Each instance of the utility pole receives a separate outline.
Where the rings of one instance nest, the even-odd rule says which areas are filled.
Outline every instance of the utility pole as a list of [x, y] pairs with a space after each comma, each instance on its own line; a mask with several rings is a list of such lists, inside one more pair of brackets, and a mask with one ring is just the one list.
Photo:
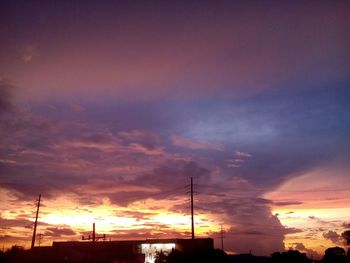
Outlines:
[[93, 223], [93, 225], [92, 238], [89, 234], [88, 237], [86, 237], [82, 236], [82, 240], [92, 240], [93, 244], [94, 243], [100, 239], [106, 240], [104, 239], [106, 239], [106, 235], [104, 234], [100, 236], [96, 236], [95, 225], [95, 223]]
[[192, 235], [192, 239], [195, 239], [194, 228], [194, 214], [193, 199], [193, 179], [191, 176], [191, 225]]
[[37, 204], [36, 218], [35, 219], [34, 227], [32, 239], [31, 248], [32, 249], [34, 248], [36, 235], [37, 224], [39, 212], [41, 198], [41, 194], [39, 194], [39, 198]]
[[95, 223], [93, 223], [93, 227], [92, 240], [93, 244], [94, 243], [96, 239], [95, 230]]
[[221, 223], [221, 248], [223, 252], [224, 250], [224, 235], [223, 226]]

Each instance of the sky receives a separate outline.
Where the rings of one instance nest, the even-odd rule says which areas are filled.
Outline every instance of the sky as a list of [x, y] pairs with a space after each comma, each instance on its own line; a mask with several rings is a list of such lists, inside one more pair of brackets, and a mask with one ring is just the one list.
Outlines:
[[194, 182], [195, 237], [213, 237], [217, 247], [221, 246], [220, 235], [221, 225], [225, 231], [224, 248], [228, 253], [248, 253], [263, 255], [292, 248], [318, 258], [328, 246], [345, 246], [340, 233], [350, 228], [350, 191], [348, 187], [350, 168], [350, 34], [350, 3], [345, 1], [102, 1], [4, 1], [0, 5], [0, 247], [5, 248], [15, 244], [29, 248], [38, 194], [42, 196], [36, 245], [51, 245], [53, 241], [79, 240], [90, 233], [95, 221], [97, 234], [105, 234], [111, 240], [182, 237], [190, 239], [190, 177]]

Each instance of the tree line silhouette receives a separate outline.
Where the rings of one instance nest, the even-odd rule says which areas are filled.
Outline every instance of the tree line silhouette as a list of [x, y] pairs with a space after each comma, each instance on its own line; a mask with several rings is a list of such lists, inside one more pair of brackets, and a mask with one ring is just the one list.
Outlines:
[[[203, 250], [198, 250], [183, 252], [178, 250], [174, 250], [168, 254], [161, 252], [156, 255], [155, 263], [234, 263], [310, 263], [314, 262], [325, 263], [350, 263], [350, 249], [346, 252], [344, 248], [338, 247], [332, 247], [325, 250], [325, 254], [321, 260], [314, 260], [307, 257], [305, 253], [301, 253], [300, 251], [291, 249], [284, 252], [275, 252], [269, 257], [259, 257], [249, 254], [238, 255], [232, 256], [219, 249]], [[0, 251], [0, 263], [36, 263], [57, 262], [56, 260], [48, 255], [39, 259], [30, 255], [30, 250], [26, 250], [22, 247], [18, 246], [13, 246], [5, 251]], [[119, 261], [96, 258], [92, 261], [81, 260], [75, 261], [64, 260], [61, 262], [82, 263], [110, 263], [119, 262]], [[123, 263], [129, 263], [128, 259], [124, 257]]]
[[[350, 263], [350, 229], [341, 234], [348, 248], [347, 252], [344, 248], [338, 246], [329, 248], [326, 249], [323, 258], [319, 260], [308, 258], [306, 254], [299, 251], [291, 249], [283, 252], [275, 252], [269, 257], [260, 257], [249, 254], [233, 255], [226, 254], [223, 250], [217, 249], [195, 249], [183, 252], [184, 251], [174, 250], [167, 254], [162, 252], [158, 252], [154, 263], [240, 263], [310, 263], [314, 262], [325, 263]], [[56, 258], [49, 250], [44, 253], [36, 253], [39, 252], [44, 252], [38, 248], [26, 250], [23, 247], [14, 245], [10, 248], [5, 250], [0, 250], [0, 263], [80, 263], [110, 263], [121, 262], [123, 263], [136, 262], [132, 257], [128, 258], [126, 254], [118, 259], [108, 257], [107, 255], [98, 255], [98, 251], [94, 251], [94, 257], [87, 259], [84, 257], [75, 260]], [[114, 252], [117, 254], [124, 254], [121, 252]]]

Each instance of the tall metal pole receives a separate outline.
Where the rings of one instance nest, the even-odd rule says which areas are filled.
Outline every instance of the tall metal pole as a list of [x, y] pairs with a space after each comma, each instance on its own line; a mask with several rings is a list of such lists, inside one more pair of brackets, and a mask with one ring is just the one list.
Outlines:
[[192, 235], [192, 239], [196, 238], [195, 237], [194, 230], [194, 214], [193, 199], [193, 179], [191, 176], [191, 223]]
[[37, 205], [36, 217], [35, 220], [33, 233], [31, 247], [33, 250], [35, 243], [36, 234], [37, 224], [38, 219], [40, 204], [41, 198], [41, 194], [39, 194], [39, 197]]
[[96, 238], [95, 231], [95, 223], [93, 223], [93, 231], [92, 240], [94, 243]]
[[221, 248], [223, 252], [224, 250], [224, 236], [223, 227], [221, 223]]

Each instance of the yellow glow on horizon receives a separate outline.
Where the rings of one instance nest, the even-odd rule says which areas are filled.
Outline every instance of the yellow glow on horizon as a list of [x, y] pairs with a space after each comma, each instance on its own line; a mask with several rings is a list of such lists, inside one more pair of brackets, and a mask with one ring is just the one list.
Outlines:
[[[334, 243], [322, 235], [326, 232], [333, 231], [339, 235], [344, 229], [341, 223], [348, 222], [350, 215], [350, 190], [346, 187], [348, 179], [345, 170], [341, 169], [332, 169], [330, 166], [313, 170], [298, 177], [295, 177], [285, 182], [279, 187], [273, 191], [265, 194], [264, 198], [275, 201], [276, 205], [271, 205], [271, 210], [273, 214], [277, 214], [281, 224], [286, 227], [298, 230], [294, 233], [287, 234], [284, 241], [286, 249], [295, 246], [296, 243], [301, 243], [307, 248], [316, 251], [322, 256], [327, 247], [341, 246], [341, 243]], [[277, 205], [279, 203], [284, 205]]]
[[[172, 209], [177, 205], [183, 205], [183, 199], [160, 200], [149, 199], [132, 203], [127, 206], [120, 206], [111, 203], [108, 198], [101, 199], [89, 204], [81, 204], [74, 193], [63, 196], [59, 196], [54, 199], [47, 199], [43, 196], [40, 209], [37, 234], [43, 234], [41, 245], [51, 245], [53, 241], [79, 241], [82, 235], [92, 231], [92, 224], [96, 223], [96, 232], [98, 235], [105, 234], [113, 239], [118, 238], [116, 233], [120, 233], [122, 238], [132, 239], [132, 233], [144, 233], [145, 239], [150, 236], [147, 235], [171, 238], [189, 234], [191, 230], [191, 220], [190, 213], [177, 212]], [[14, 238], [19, 240], [14, 243], [14, 241], [3, 242], [3, 246], [7, 248], [15, 244], [29, 248], [31, 240], [32, 230], [31, 226], [35, 219], [36, 203], [20, 202], [16, 202], [16, 206], [11, 205], [15, 199], [4, 194], [8, 199], [2, 199], [3, 207], [9, 207], [1, 212], [2, 219], [16, 220], [21, 219], [29, 220], [28, 225], [22, 225], [6, 230], [6, 234], [10, 234]], [[220, 219], [211, 214], [195, 214], [195, 232], [197, 236], [206, 236], [210, 233], [219, 231]], [[71, 235], [53, 236], [45, 232], [51, 233], [47, 228], [70, 229], [74, 231], [77, 235]], [[137, 236], [134, 238], [141, 238]]]
[[[110, 204], [109, 200], [103, 200], [100, 205], [78, 205], [68, 196], [51, 200], [44, 200], [45, 205], [41, 207], [39, 217], [39, 222], [41, 222], [60, 227], [70, 227], [76, 231], [90, 231], [92, 227], [92, 222], [96, 223], [96, 230], [100, 233], [109, 233], [115, 230], [152, 229], [152, 226], [159, 230], [158, 226], [168, 226], [173, 230], [180, 232], [186, 232], [190, 230], [190, 215], [172, 212], [165, 208], [154, 208], [154, 202], [142, 203], [135, 203], [127, 207], [120, 207]], [[203, 214], [195, 216], [195, 220], [196, 232], [201, 233], [212, 231], [217, 231], [217, 223]], [[3, 211], [2, 216], [7, 219], [14, 219], [22, 213], [23, 209], [16, 211], [13, 210]], [[143, 213], [147, 215], [145, 218], [137, 218], [137, 216], [132, 217], [132, 213]], [[34, 212], [35, 208], [33, 206], [33, 211], [25, 211], [33, 217], [29, 220], [34, 221]], [[175, 200], [167, 203], [168, 207], [169, 205], [179, 202]], [[201, 224], [205, 225], [205, 229], [201, 230]], [[159, 205], [159, 201], [155, 204]]]
[[330, 219], [347, 220], [349, 217], [349, 208], [345, 207], [339, 208], [317, 208], [299, 207], [301, 208], [295, 207], [287, 207], [289, 208], [283, 207], [284, 208], [279, 207], [275, 207], [271, 210], [273, 214], [278, 214], [279, 219], [282, 220], [287, 220], [291, 218], [291, 217], [296, 218], [309, 219], [311, 216], [316, 217], [322, 219]]

